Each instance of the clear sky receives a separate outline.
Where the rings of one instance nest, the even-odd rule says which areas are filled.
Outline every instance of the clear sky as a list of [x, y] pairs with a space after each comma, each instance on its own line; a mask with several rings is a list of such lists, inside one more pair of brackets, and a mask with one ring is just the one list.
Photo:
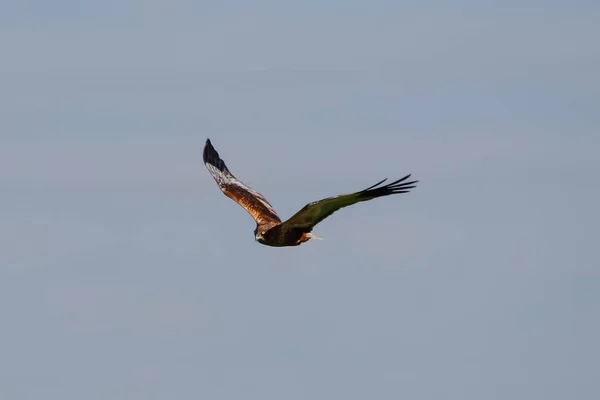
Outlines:
[[[590, 400], [600, 398], [600, 281], [598, 248], [600, 147], [600, 8], [595, 1], [456, 2], [376, 1], [307, 1], [293, 7], [281, 2], [105, 1], [41, 0], [2, 3], [0, 13], [0, 399], [233, 399]], [[202, 162], [202, 149], [208, 136], [237, 178], [263, 193], [285, 219], [310, 201], [365, 188], [383, 178], [398, 178], [409, 172], [421, 182], [413, 192], [341, 209], [313, 231], [326, 239], [283, 250], [261, 246], [253, 238], [254, 223], [244, 210], [221, 194]]]

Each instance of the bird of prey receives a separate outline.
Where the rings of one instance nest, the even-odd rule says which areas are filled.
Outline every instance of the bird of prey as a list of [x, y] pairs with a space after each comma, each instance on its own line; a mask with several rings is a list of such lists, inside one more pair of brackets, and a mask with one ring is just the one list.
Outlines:
[[314, 226], [341, 208], [349, 206], [359, 202], [366, 201], [393, 194], [409, 192], [418, 181], [405, 182], [411, 174], [383, 186], [379, 186], [388, 179], [385, 179], [366, 189], [350, 194], [340, 195], [309, 203], [286, 221], [282, 222], [274, 209], [264, 196], [239, 181], [229, 170], [211, 143], [210, 139], [207, 139], [203, 153], [203, 160], [208, 170], [224, 194], [239, 204], [252, 216], [256, 223], [256, 229], [254, 230], [255, 240], [264, 245], [279, 247], [290, 246], [296, 246], [313, 238], [322, 239], [311, 233]]

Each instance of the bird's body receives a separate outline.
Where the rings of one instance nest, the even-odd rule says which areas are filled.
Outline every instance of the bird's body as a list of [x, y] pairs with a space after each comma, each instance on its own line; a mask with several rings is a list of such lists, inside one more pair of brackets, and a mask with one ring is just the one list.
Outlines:
[[285, 227], [281, 224], [277, 224], [270, 228], [264, 227], [262, 228], [267, 228], [261, 236], [255, 237], [259, 243], [275, 247], [294, 246], [300, 245], [302, 243], [310, 240], [309, 230], [305, 228], [300, 228], [284, 229]]
[[385, 179], [370, 187], [359, 192], [331, 197], [308, 204], [286, 221], [282, 222], [273, 208], [262, 195], [242, 183], [233, 176], [208, 139], [207, 139], [203, 154], [204, 163], [224, 194], [242, 206], [254, 219], [257, 225], [254, 232], [255, 240], [264, 245], [278, 247], [297, 246], [313, 238], [319, 238], [311, 233], [314, 226], [339, 209], [360, 202], [397, 193], [407, 193], [417, 181], [405, 182], [410, 175], [384, 186], [379, 186]]

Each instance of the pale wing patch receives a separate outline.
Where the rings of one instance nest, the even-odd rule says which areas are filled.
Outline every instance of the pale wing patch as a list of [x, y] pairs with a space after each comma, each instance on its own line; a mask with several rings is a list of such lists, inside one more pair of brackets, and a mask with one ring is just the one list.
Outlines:
[[206, 166], [209, 171], [223, 191], [222, 185], [229, 184], [231, 180], [228, 176], [213, 165], [209, 163], [206, 163]]
[[223, 192], [226, 192], [227, 186], [232, 185], [248, 193], [258, 201], [271, 213], [277, 216], [277, 213], [264, 197], [258, 192], [245, 185], [230, 173], [228, 174], [223, 172], [213, 165], [209, 163], [206, 163], [207, 168]]

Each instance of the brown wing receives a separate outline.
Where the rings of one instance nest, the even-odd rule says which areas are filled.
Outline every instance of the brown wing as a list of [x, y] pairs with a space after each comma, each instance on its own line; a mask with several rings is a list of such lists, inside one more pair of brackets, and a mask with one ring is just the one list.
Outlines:
[[297, 228], [307, 229], [308, 232], [317, 224], [341, 208], [349, 206], [359, 202], [371, 200], [376, 198], [398, 193], [407, 193], [413, 188], [418, 181], [405, 182], [410, 176], [410, 174], [403, 178], [384, 186], [377, 187], [387, 179], [385, 179], [370, 187], [362, 191], [350, 194], [336, 196], [313, 202], [308, 204], [289, 219], [281, 224], [281, 229], [286, 230]]
[[203, 154], [203, 160], [208, 170], [211, 174], [224, 194], [242, 206], [254, 219], [259, 225], [274, 223], [279, 223], [280, 219], [276, 212], [266, 199], [259, 193], [245, 185], [234, 177], [228, 169], [224, 162], [212, 145], [209, 139], [207, 139]]

